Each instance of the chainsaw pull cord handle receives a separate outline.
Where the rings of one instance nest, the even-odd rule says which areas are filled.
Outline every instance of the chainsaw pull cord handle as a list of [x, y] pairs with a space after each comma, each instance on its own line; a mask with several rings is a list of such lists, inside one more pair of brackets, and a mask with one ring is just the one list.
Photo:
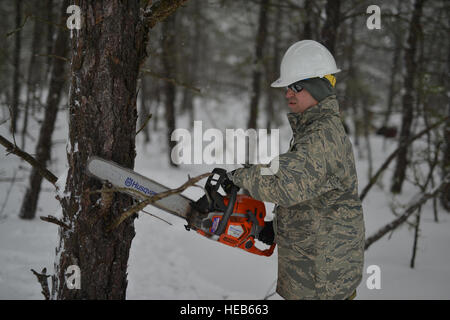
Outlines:
[[217, 229], [214, 234], [218, 236], [220, 236], [224, 231], [229, 219], [233, 212], [234, 207], [237, 197], [237, 193], [239, 189], [237, 186], [233, 186], [231, 189], [228, 205], [222, 218]]

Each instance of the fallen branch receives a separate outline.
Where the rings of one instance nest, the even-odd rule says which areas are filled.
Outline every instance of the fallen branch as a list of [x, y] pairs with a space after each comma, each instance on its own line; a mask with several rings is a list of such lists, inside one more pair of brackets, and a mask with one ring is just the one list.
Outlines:
[[44, 295], [45, 299], [46, 300], [50, 300], [50, 293], [47, 278], [51, 276], [49, 275], [47, 275], [46, 272], [46, 268], [43, 268], [40, 274], [34, 270], [32, 268], [31, 271], [37, 278], [37, 279], [41, 286], [42, 290], [42, 294]]
[[0, 134], [0, 144], [4, 146], [7, 152], [12, 153], [16, 155], [24, 160], [37, 169], [40, 174], [47, 180], [54, 185], [55, 185], [58, 179], [53, 173], [48, 170], [39, 162], [32, 156], [28, 153], [22, 150], [14, 143], [12, 143], [2, 136]]
[[[409, 216], [410, 216], [424, 204], [428, 200], [434, 197], [443, 190], [445, 186], [450, 180], [450, 174], [442, 181], [440, 185], [435, 188], [431, 193], [427, 193], [423, 194], [418, 200], [414, 201], [412, 205], [409, 206], [403, 214], [393, 221], [380, 229], [373, 235], [369, 237], [365, 240], [365, 249], [366, 251], [369, 247], [371, 245], [382, 237], [389, 232], [395, 229], [407, 220]], [[416, 195], [413, 199], [419, 198]]]
[[177, 194], [182, 192], [189, 187], [193, 185], [202, 179], [210, 175], [210, 173], [206, 173], [190, 179], [181, 186], [180, 187], [156, 194], [156, 195], [148, 197], [144, 200], [122, 213], [120, 217], [113, 223], [107, 228], [107, 231], [111, 231], [118, 227], [125, 219], [138, 212], [145, 208], [146, 206], [159, 200], [174, 194]]

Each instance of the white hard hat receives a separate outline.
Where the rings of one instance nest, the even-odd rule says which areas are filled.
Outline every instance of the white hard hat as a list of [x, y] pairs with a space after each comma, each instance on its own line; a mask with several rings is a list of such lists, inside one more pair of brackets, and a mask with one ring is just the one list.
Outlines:
[[312, 40], [304, 40], [295, 43], [287, 50], [282, 59], [280, 69], [280, 78], [275, 81], [270, 85], [273, 87], [285, 87], [295, 82], [309, 78], [320, 77], [330, 74], [334, 74], [340, 72], [341, 70], [337, 68], [336, 63], [332, 55], [324, 45]]

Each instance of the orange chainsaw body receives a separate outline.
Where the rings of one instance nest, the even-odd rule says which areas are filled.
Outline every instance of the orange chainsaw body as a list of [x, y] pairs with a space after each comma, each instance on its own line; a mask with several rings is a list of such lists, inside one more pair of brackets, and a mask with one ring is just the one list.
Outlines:
[[[275, 243], [271, 245], [269, 249], [261, 250], [255, 246], [255, 232], [261, 230], [264, 226], [264, 220], [266, 212], [264, 203], [246, 195], [237, 195], [236, 201], [233, 209], [233, 213], [228, 220], [225, 230], [220, 236], [215, 236], [214, 233], [223, 216], [223, 212], [211, 212], [208, 217], [208, 221], [207, 226], [202, 229], [197, 229], [198, 233], [204, 236], [232, 247], [236, 247], [257, 255], [268, 256], [272, 255], [275, 247]], [[229, 197], [224, 197], [224, 204], [227, 206], [229, 202]]]

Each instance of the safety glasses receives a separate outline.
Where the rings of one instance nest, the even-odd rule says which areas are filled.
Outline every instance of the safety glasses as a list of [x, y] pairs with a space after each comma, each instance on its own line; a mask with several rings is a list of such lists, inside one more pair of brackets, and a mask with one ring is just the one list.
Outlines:
[[298, 81], [292, 84], [288, 85], [286, 90], [291, 89], [293, 92], [298, 93], [304, 89], [305, 88], [301, 85], [300, 81]]

